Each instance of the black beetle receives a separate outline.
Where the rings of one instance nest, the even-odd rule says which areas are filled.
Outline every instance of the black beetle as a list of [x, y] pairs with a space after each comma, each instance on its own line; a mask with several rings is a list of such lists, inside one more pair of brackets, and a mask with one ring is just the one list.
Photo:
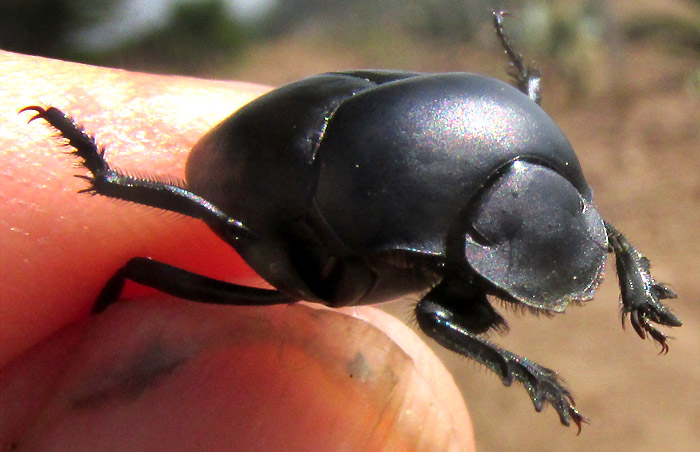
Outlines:
[[525, 386], [538, 412], [548, 402], [555, 407], [563, 424], [584, 422], [570, 394], [554, 372], [478, 337], [490, 329], [505, 329], [505, 321], [486, 299], [489, 295], [539, 311], [562, 312], [568, 303], [589, 300], [602, 277], [606, 254], [615, 253], [622, 298], [622, 311], [642, 339], [651, 336], [667, 352], [666, 336], [653, 325], [681, 326], [681, 321], [660, 301], [677, 295], [650, 275], [648, 261], [612, 225], [602, 220], [592, 204], [592, 195], [573, 149], [559, 128], [540, 107], [539, 73], [523, 64], [521, 55], [514, 52], [502, 28], [503, 12], [494, 12], [494, 26], [514, 70], [517, 89], [493, 78], [469, 73], [426, 74], [390, 71], [356, 71], [321, 74], [277, 89], [245, 105], [202, 138], [188, 157], [186, 186], [134, 177], [112, 170], [92, 137], [59, 109], [27, 106], [57, 130], [91, 173], [89, 192], [157, 207], [203, 220], [277, 290], [258, 289], [218, 281], [145, 258], [133, 258], [110, 279], [98, 297], [94, 310], [98, 313], [118, 298], [126, 278], [193, 301], [237, 305], [266, 305], [308, 300], [334, 307], [382, 302], [416, 292], [424, 293], [415, 310], [420, 328], [443, 346], [488, 366], [508, 386], [515, 378]]

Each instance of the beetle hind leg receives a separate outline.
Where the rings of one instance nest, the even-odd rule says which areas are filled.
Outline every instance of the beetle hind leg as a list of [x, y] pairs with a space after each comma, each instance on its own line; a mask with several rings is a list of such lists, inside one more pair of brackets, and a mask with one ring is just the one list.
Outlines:
[[493, 10], [493, 25], [504, 50], [509, 58], [512, 69], [509, 74], [515, 81], [516, 87], [539, 105], [541, 102], [541, 87], [540, 83], [541, 75], [539, 71], [532, 67], [524, 64], [522, 54], [516, 52], [513, 47], [510, 40], [505, 31], [503, 24], [504, 16], [508, 15], [507, 11], [499, 10]]
[[[32, 111], [36, 113], [29, 121], [30, 122], [40, 118], [48, 122], [58, 133], [60, 137], [67, 140], [66, 145], [70, 146], [74, 149], [71, 153], [83, 159], [83, 164], [92, 174], [108, 171], [109, 167], [104, 159], [104, 149], [99, 147], [92, 136], [88, 135], [83, 128], [78, 125], [61, 111], [53, 107], [45, 108], [38, 106], [29, 106], [20, 110], [19, 114], [28, 111]], [[92, 178], [87, 179], [92, 182]]]
[[[444, 298], [451, 291], [440, 283], [420, 301], [416, 307], [416, 318], [421, 329], [442, 346], [482, 364], [497, 374], [505, 385], [510, 386], [515, 379], [524, 385], [532, 401], [536, 411], [540, 412], [548, 402], [557, 412], [563, 425], [568, 426], [573, 422], [581, 430], [582, 423], [588, 422], [575, 407], [575, 403], [571, 393], [563, 384], [555, 372], [523, 357], [503, 349], [492, 343], [479, 337], [478, 334], [498, 325], [505, 327], [505, 322], [488, 303], [484, 294], [472, 299], [449, 300]], [[469, 306], [469, 312], [463, 312], [465, 306]], [[474, 309], [474, 304], [482, 306]]]
[[43, 119], [58, 132], [58, 137], [66, 140], [66, 144], [74, 149], [71, 153], [82, 159], [83, 166], [90, 172], [91, 176], [77, 176], [88, 181], [91, 185], [82, 192], [93, 193], [175, 212], [205, 221], [216, 232], [226, 240], [249, 241], [256, 239], [255, 234], [240, 222], [233, 219], [204, 199], [180, 185], [158, 180], [152, 180], [127, 175], [111, 168], [104, 158], [104, 149], [98, 146], [93, 137], [89, 135], [69, 117], [59, 109], [53, 107], [27, 106], [19, 112], [34, 111], [36, 115], [29, 122], [39, 118]]
[[653, 325], [654, 323], [672, 327], [678, 327], [682, 325], [681, 320], [665, 305], [659, 300], [676, 298], [677, 294], [664, 284], [656, 281], [650, 273], [650, 265], [648, 259], [629, 243], [625, 236], [609, 223], [605, 222], [606, 229], [611, 249], [615, 256], [622, 301], [622, 319], [629, 315], [630, 322], [637, 333], [642, 339], [650, 337], [660, 345], [662, 355], [668, 352], [667, 336]]

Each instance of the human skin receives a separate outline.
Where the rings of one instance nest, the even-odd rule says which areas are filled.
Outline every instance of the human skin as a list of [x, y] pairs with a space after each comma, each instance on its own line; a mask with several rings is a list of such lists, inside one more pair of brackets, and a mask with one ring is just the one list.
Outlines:
[[334, 311], [305, 304], [270, 307], [236, 307], [204, 305], [177, 299], [128, 283], [123, 299], [98, 316], [88, 314], [94, 298], [107, 279], [132, 256], [146, 256], [213, 277], [249, 284], [263, 284], [226, 244], [196, 220], [110, 199], [78, 193], [87, 183], [72, 175], [86, 175], [40, 119], [27, 125], [32, 113], [16, 114], [25, 105], [53, 105], [71, 114], [107, 148], [107, 159], [115, 166], [145, 175], [164, 174], [182, 177], [188, 151], [201, 135], [237, 108], [269, 89], [255, 85], [133, 73], [0, 52], [0, 172], [0, 260], [0, 450], [95, 450], [362, 451], [474, 451], [470, 420], [460, 393], [439, 360], [413, 332], [397, 320], [369, 306]]

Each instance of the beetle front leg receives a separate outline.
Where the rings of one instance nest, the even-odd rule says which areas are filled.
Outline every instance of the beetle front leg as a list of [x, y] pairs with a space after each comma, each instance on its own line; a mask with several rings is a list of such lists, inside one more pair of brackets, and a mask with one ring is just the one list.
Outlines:
[[[442, 346], [482, 364], [500, 376], [504, 385], [510, 386], [515, 379], [524, 385], [538, 413], [542, 410], [547, 401], [556, 409], [562, 424], [569, 426], [572, 422], [576, 424], [580, 433], [582, 424], [587, 421], [577, 410], [571, 393], [563, 385], [555, 371], [543, 367], [528, 359], [501, 348], [496, 345], [477, 336], [478, 332], [486, 331], [490, 327], [505, 326], [505, 322], [491, 307], [483, 294], [483, 301], [478, 299], [462, 299], [462, 306], [472, 305], [469, 310], [474, 312], [473, 303], [482, 305], [478, 310], [488, 315], [481, 322], [469, 315], [460, 315], [440, 304], [440, 298], [445, 292], [442, 282], [424, 297], [416, 307], [416, 316], [420, 329]], [[483, 302], [489, 306], [491, 313], [484, 307]], [[448, 301], [447, 305], [454, 304]]]
[[616, 257], [616, 264], [622, 300], [622, 319], [629, 315], [631, 324], [639, 336], [643, 339], [649, 336], [661, 345], [661, 353], [666, 354], [669, 349], [666, 335], [654, 327], [653, 323], [674, 327], [682, 326], [681, 320], [665, 305], [659, 300], [676, 298], [677, 294], [665, 285], [655, 280], [650, 273], [650, 265], [648, 259], [633, 247], [622, 233], [609, 223], [605, 222], [610, 246]]

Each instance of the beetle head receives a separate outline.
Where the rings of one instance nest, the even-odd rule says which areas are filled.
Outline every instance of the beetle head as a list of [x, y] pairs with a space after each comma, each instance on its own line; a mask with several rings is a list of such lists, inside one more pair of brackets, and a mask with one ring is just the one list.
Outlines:
[[510, 163], [493, 176], [477, 197], [467, 215], [468, 222], [464, 245], [464, 254], [471, 268], [500, 291], [515, 300], [536, 308], [561, 312], [569, 301], [582, 301], [590, 299], [602, 275], [608, 244], [603, 221], [590, 202], [585, 199], [569, 181], [555, 171], [542, 165], [524, 160], [517, 160]]

